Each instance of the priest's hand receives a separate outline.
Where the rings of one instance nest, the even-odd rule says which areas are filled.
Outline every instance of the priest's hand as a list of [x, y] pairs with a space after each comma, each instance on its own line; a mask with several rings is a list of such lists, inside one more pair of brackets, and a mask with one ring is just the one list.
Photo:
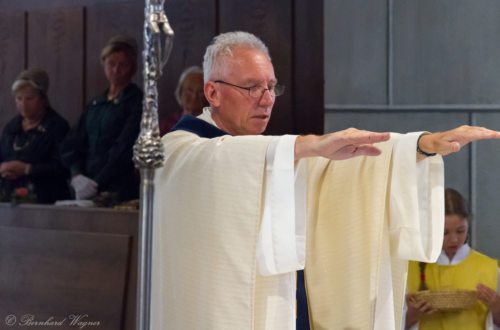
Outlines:
[[[426, 134], [420, 137], [418, 146], [423, 152], [431, 154], [436, 153], [442, 156], [457, 152], [464, 146], [471, 142], [480, 140], [491, 139], [500, 139], [500, 132], [481, 127], [464, 125], [448, 131]], [[424, 158], [424, 155], [418, 154], [419, 158]]]
[[410, 294], [406, 294], [406, 299], [407, 309], [405, 321], [405, 329], [408, 329], [418, 322], [422, 316], [432, 314], [438, 311], [432, 307], [428, 302], [422, 301], [417, 301], [414, 295]]
[[335, 160], [340, 160], [352, 158], [358, 156], [377, 156], [382, 152], [372, 144], [389, 140], [391, 134], [387, 133], [380, 133], [350, 128], [345, 130], [319, 136], [313, 135], [299, 136], [296, 141], [295, 148], [295, 160], [307, 157], [319, 156]]

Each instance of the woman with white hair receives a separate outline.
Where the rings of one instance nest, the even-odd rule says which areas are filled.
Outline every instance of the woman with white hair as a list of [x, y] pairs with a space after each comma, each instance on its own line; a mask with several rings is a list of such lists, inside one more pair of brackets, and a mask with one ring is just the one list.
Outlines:
[[175, 96], [180, 108], [180, 110], [160, 121], [160, 131], [161, 135], [167, 133], [178, 121], [183, 115], [197, 116], [201, 114], [204, 107], [209, 105], [204, 94], [203, 70], [198, 66], [190, 66], [182, 72], [179, 78], [175, 92]]

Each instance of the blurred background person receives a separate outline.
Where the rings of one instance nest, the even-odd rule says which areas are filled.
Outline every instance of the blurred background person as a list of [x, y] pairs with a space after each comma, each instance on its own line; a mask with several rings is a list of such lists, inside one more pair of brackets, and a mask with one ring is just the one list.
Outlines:
[[203, 70], [197, 66], [192, 66], [185, 69], [180, 75], [175, 92], [175, 97], [181, 109], [160, 121], [160, 134], [163, 135], [170, 131], [172, 127], [176, 124], [182, 115], [188, 115], [197, 116], [201, 114], [204, 107], [208, 106], [208, 103], [205, 97], [204, 93]]
[[41, 203], [52, 203], [58, 200], [69, 198], [69, 191], [67, 184], [68, 173], [61, 163], [58, 151], [59, 143], [63, 140], [69, 129], [67, 121], [51, 108], [47, 95], [49, 84], [48, 74], [43, 69], [33, 68], [21, 72], [12, 85], [12, 89], [18, 114], [4, 126], [0, 142], [0, 189], [5, 198], [9, 198], [17, 187], [32, 188], [36, 197], [35, 201]]
[[118, 202], [138, 198], [139, 192], [139, 179], [132, 159], [133, 153], [132, 149], [140, 130], [143, 94], [140, 88], [131, 81], [137, 70], [137, 44], [135, 40], [127, 36], [120, 35], [111, 38], [101, 52], [101, 59], [105, 75], [109, 83], [109, 87], [101, 94], [95, 97], [86, 107], [80, 119], [77, 127], [65, 141], [61, 150], [64, 162], [71, 172], [71, 184], [77, 200], [90, 199], [102, 192], [108, 192], [116, 195]]
[[[474, 250], [466, 243], [471, 215], [466, 201], [459, 192], [448, 187], [445, 191], [445, 226], [442, 252], [436, 263], [426, 264], [412, 261], [409, 266], [408, 275], [408, 282], [407, 309], [405, 323], [405, 329], [465, 329], [469, 330], [480, 329], [500, 329], [500, 297], [498, 293], [499, 283], [499, 271], [497, 261]], [[446, 290], [477, 290], [478, 300], [472, 309], [449, 312], [441, 312], [432, 308], [429, 303], [423, 301], [417, 302], [413, 294], [422, 288], [422, 280], [425, 284], [425, 288], [433, 291]]]

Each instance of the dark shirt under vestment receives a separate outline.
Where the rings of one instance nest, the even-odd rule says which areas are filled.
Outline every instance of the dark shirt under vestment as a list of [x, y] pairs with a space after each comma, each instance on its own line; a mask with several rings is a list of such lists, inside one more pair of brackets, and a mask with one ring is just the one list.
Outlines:
[[133, 146], [139, 134], [142, 109], [143, 92], [134, 84], [129, 84], [116, 99], [107, 100], [108, 89], [89, 103], [80, 119], [77, 127], [65, 142], [62, 149], [63, 161], [71, 170], [72, 175], [81, 174], [88, 177], [97, 182], [99, 192], [108, 192], [117, 193], [120, 201], [138, 198], [139, 192], [139, 184], [138, 175], [133, 162]]
[[0, 141], [0, 162], [16, 160], [31, 164], [31, 173], [14, 180], [0, 179], [0, 188], [7, 197], [11, 196], [15, 188], [33, 186], [37, 203], [51, 203], [69, 198], [69, 191], [67, 181], [69, 174], [62, 164], [58, 152], [59, 144], [64, 138], [69, 130], [68, 122], [52, 109], [48, 108], [42, 120], [38, 126], [27, 131], [22, 130], [22, 115], [17, 115], [5, 125]]

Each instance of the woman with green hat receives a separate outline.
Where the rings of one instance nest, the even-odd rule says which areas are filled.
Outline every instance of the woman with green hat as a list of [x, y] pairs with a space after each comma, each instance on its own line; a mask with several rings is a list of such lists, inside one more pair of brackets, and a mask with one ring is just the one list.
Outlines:
[[43, 69], [33, 68], [21, 72], [12, 85], [12, 91], [19, 114], [7, 123], [3, 130], [0, 140], [0, 193], [3, 201], [11, 200], [17, 188], [26, 188], [19, 191], [29, 191], [31, 200], [40, 203], [51, 203], [69, 197], [69, 190], [66, 182], [68, 173], [61, 164], [58, 151], [59, 143], [63, 140], [69, 129], [67, 121], [56, 112], [50, 105], [47, 93], [49, 85], [49, 77]]

